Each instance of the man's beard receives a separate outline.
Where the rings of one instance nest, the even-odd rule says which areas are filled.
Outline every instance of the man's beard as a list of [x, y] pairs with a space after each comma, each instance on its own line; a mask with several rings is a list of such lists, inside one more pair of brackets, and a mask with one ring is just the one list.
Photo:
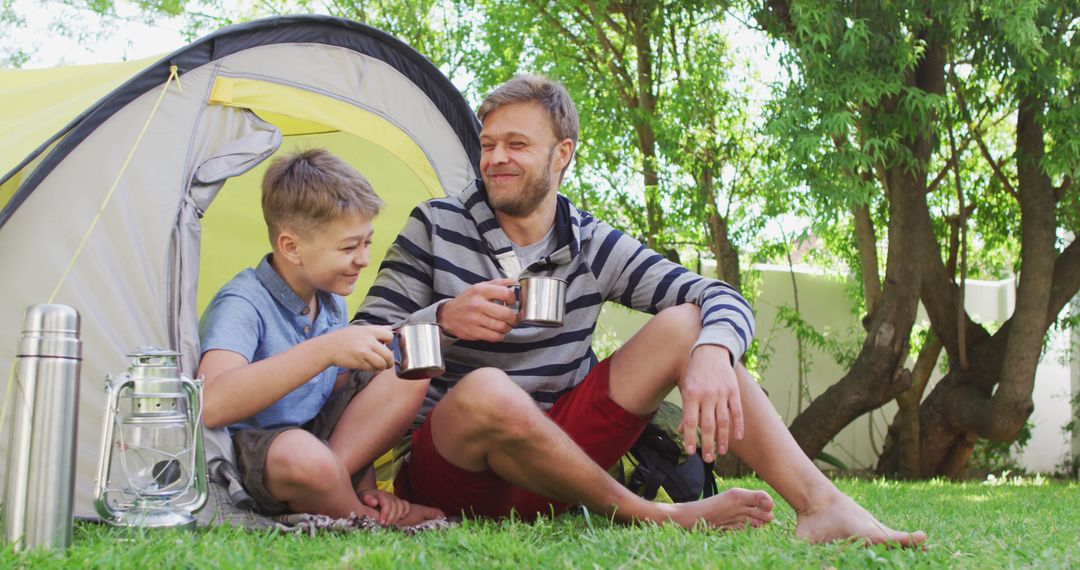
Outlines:
[[493, 209], [513, 217], [523, 217], [527, 216], [535, 211], [551, 190], [551, 179], [550, 168], [555, 149], [554, 145], [550, 151], [547, 165], [541, 169], [541, 174], [537, 178], [529, 177], [524, 179], [522, 189], [518, 192], [500, 192], [493, 194], [489, 192], [489, 202]]

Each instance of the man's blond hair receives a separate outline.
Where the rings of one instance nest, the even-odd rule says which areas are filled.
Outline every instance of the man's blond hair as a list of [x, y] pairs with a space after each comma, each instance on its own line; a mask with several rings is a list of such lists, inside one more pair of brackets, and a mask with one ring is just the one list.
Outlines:
[[527, 74], [520, 74], [498, 87], [487, 96], [478, 109], [477, 114], [481, 122], [491, 112], [505, 105], [534, 102], [540, 104], [548, 114], [554, 134], [557, 140], [571, 139], [576, 145], [578, 141], [579, 127], [579, 117], [575, 106], [568, 92], [561, 83], [542, 76]]
[[377, 215], [384, 203], [375, 193], [367, 179], [353, 167], [325, 149], [315, 148], [280, 157], [274, 160], [264, 175], [262, 185], [262, 210], [272, 244], [285, 229], [304, 235], [308, 235], [345, 214], [358, 214], [370, 219]]

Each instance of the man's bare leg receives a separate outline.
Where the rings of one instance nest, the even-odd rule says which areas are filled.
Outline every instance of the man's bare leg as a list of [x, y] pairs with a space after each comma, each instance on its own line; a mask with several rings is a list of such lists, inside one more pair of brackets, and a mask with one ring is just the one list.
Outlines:
[[[872, 543], [891, 542], [906, 546], [918, 545], [926, 540], [925, 534], [901, 532], [886, 527], [835, 487], [801, 450], [763, 392], [740, 363], [736, 367], [744, 416], [745, 436], [740, 440], [730, 439], [732, 450], [793, 506], [798, 516], [797, 536], [812, 542], [826, 542], [860, 537]], [[688, 363], [690, 351], [700, 332], [700, 313], [696, 305], [687, 304], [664, 310], [615, 354], [612, 364], [612, 398], [624, 408], [636, 413], [654, 409], [670, 390], [675, 388]], [[655, 350], [663, 345], [664, 351]]]
[[798, 521], [795, 535], [811, 542], [828, 542], [852, 538], [861, 539], [873, 544], [890, 543], [906, 546], [916, 546], [926, 541], [924, 532], [900, 532], [885, 526], [863, 508], [841, 492], [812, 462], [800, 448], [761, 389], [742, 366], [738, 364], [736, 371], [739, 381], [746, 428], [743, 440], [733, 440], [732, 450], [786, 500], [796, 512]]
[[[632, 493], [612, 478], [536, 407], [532, 398], [500, 371], [493, 369], [480, 369], [463, 378], [439, 403], [438, 412], [432, 416], [432, 436], [437, 451], [452, 464], [469, 471], [481, 471], [489, 467], [502, 478], [518, 486], [562, 502], [584, 504], [590, 509], [623, 521], [642, 520], [675, 523], [690, 528], [700, 521], [718, 528], [742, 528], [747, 525], [760, 526], [772, 520], [773, 501], [766, 492], [733, 489], [704, 501], [672, 505], [649, 502]], [[652, 413], [657, 401], [643, 413]]]

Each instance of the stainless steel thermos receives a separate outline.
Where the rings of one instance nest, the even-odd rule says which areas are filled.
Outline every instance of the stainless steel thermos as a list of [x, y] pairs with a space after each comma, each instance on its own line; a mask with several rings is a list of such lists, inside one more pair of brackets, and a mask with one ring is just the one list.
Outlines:
[[77, 417], [81, 360], [80, 317], [75, 308], [58, 304], [38, 304], [30, 307], [25, 314], [22, 334], [17, 352], [13, 391], [9, 390], [10, 402], [5, 402], [10, 413], [10, 439], [3, 499], [4, 539], [20, 550], [42, 547], [59, 550], [71, 545], [72, 533]]

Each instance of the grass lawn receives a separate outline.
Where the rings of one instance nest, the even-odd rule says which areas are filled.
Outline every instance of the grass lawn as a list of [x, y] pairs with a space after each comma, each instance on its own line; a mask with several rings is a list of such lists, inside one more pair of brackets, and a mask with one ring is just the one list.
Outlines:
[[[393, 531], [312, 537], [253, 532], [223, 527], [195, 532], [127, 533], [101, 525], [77, 524], [73, 547], [64, 555], [42, 552], [15, 555], [8, 546], [0, 552], [0, 568], [262, 568], [696, 568], [882, 568], [905, 567], [991, 568], [1080, 568], [1080, 484], [1012, 479], [1001, 484], [838, 480], [839, 487], [895, 528], [926, 530], [930, 537], [927, 551], [905, 551], [840, 544], [810, 546], [794, 538], [795, 516], [785, 502], [777, 500], [777, 521], [763, 529], [741, 532], [683, 531], [668, 527], [613, 525], [603, 518], [571, 515], [527, 525], [516, 522], [467, 521], [455, 529], [412, 537]], [[759, 480], [727, 480], [727, 486], [766, 488]]]

